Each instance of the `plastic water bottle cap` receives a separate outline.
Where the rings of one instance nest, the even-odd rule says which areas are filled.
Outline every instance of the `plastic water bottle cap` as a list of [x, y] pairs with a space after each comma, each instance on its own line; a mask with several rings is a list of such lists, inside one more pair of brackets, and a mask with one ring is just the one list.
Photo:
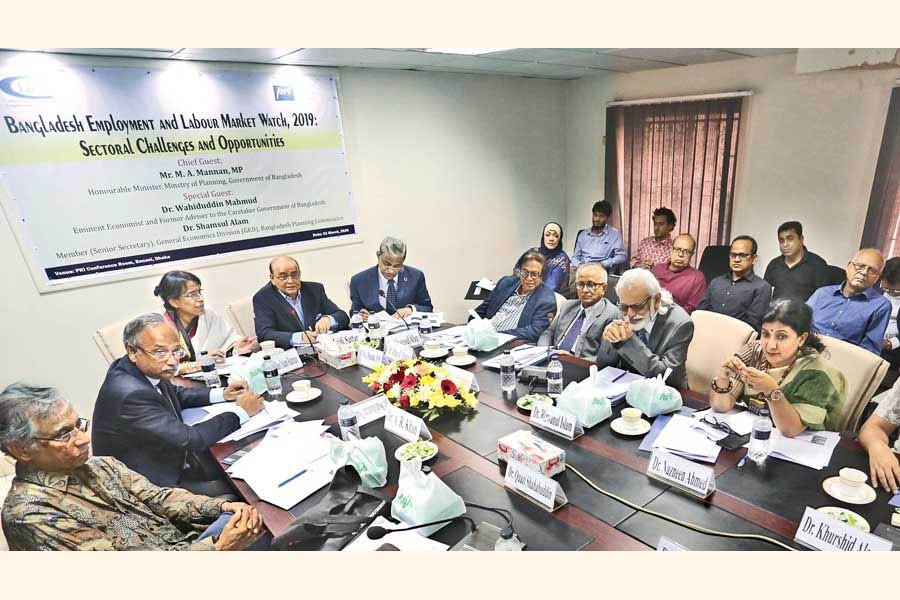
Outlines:
[[264, 355], [264, 360], [268, 360], [270, 359], [270, 355]]
[[770, 415], [770, 411], [766, 408], [761, 408], [759, 414], [762, 417], [769, 417]]

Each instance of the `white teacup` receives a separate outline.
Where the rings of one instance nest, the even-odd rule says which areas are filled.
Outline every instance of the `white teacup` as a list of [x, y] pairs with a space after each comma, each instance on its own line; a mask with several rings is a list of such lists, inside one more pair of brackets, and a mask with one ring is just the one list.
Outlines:
[[259, 345], [262, 351], [269, 351], [275, 349], [275, 341], [263, 341], [259, 343]]
[[305, 379], [303, 380], [298, 380], [292, 384], [293, 391], [299, 396], [303, 397], [308, 396], [311, 392], [311, 382]]
[[624, 409], [621, 411], [622, 423], [625, 429], [630, 430], [636, 430], [640, 428], [642, 412], [636, 408], [630, 407]]
[[468, 356], [467, 352], [468, 348], [465, 346], [458, 346], [453, 348], [452, 353], [454, 358], [464, 358]]
[[429, 340], [424, 342], [424, 349], [431, 353], [435, 352], [440, 351], [441, 347], [440, 342], [433, 340]]
[[842, 494], [848, 497], [855, 498], [862, 496], [865, 492], [864, 487], [868, 477], [862, 470], [846, 467], [839, 470], [839, 480], [836, 486]]

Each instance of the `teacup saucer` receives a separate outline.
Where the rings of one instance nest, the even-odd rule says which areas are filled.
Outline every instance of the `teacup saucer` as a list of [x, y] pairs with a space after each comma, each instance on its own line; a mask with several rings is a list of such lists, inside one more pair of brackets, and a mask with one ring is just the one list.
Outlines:
[[463, 367], [468, 366], [474, 364], [477, 360], [475, 356], [469, 355], [468, 354], [462, 357], [452, 356], [447, 358], [445, 362], [453, 366]]
[[651, 424], [647, 421], [643, 419], [639, 419], [639, 426], [635, 428], [626, 428], [624, 418], [620, 417], [610, 422], [610, 427], [619, 434], [632, 436], [643, 435], [647, 433], [651, 428]]
[[322, 390], [317, 388], [311, 388], [309, 394], [304, 396], [295, 391], [293, 391], [287, 394], [286, 399], [288, 402], [295, 403], [303, 403], [311, 401], [317, 398], [322, 394]]
[[834, 498], [847, 503], [861, 505], [869, 504], [876, 499], [877, 495], [876, 490], [867, 484], [863, 483], [860, 487], [861, 492], [859, 496], [849, 496], [845, 494], [838, 483], [840, 479], [839, 475], [825, 479], [822, 485], [825, 492]]
[[441, 358], [446, 356], [449, 354], [449, 350], [442, 348], [437, 350], [431, 351], [423, 349], [419, 353], [419, 357], [433, 359]]

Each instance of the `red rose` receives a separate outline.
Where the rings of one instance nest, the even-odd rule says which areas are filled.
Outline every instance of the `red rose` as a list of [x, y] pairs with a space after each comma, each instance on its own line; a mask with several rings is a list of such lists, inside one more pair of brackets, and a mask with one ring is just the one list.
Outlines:
[[410, 406], [410, 400], [408, 395], [400, 395], [399, 400], [400, 406], [405, 408]]
[[410, 374], [406, 376], [403, 380], [400, 387], [404, 389], [414, 387], [418, 384], [418, 378], [414, 374], [410, 373]]
[[377, 392], [383, 387], [377, 382], [372, 382], [369, 387], [371, 391], [376, 392]]
[[403, 378], [403, 375], [397, 372], [396, 372], [389, 376], [388, 382], [392, 387], [393, 385], [401, 382]]
[[383, 392], [387, 392], [393, 385], [391, 382], [387, 382], [382, 385], [382, 390]]
[[455, 383], [449, 379], [445, 379], [441, 381], [441, 388], [442, 392], [448, 395], [454, 395], [457, 393], [458, 389]]

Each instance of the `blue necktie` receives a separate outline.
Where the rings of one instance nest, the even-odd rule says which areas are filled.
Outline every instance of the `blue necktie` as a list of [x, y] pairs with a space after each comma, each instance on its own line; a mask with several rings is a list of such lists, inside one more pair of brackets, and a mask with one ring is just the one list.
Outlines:
[[560, 349], [571, 352], [580, 333], [585, 319], [585, 311], [580, 309], [579, 314], [575, 321], [573, 322], [565, 336], [559, 345]]
[[638, 339], [646, 345], [648, 344], [648, 334], [645, 329], [642, 329], [634, 332]]
[[393, 312], [397, 310], [397, 292], [395, 284], [393, 279], [388, 280], [386, 296], [388, 303], [387, 307], [389, 311]]

